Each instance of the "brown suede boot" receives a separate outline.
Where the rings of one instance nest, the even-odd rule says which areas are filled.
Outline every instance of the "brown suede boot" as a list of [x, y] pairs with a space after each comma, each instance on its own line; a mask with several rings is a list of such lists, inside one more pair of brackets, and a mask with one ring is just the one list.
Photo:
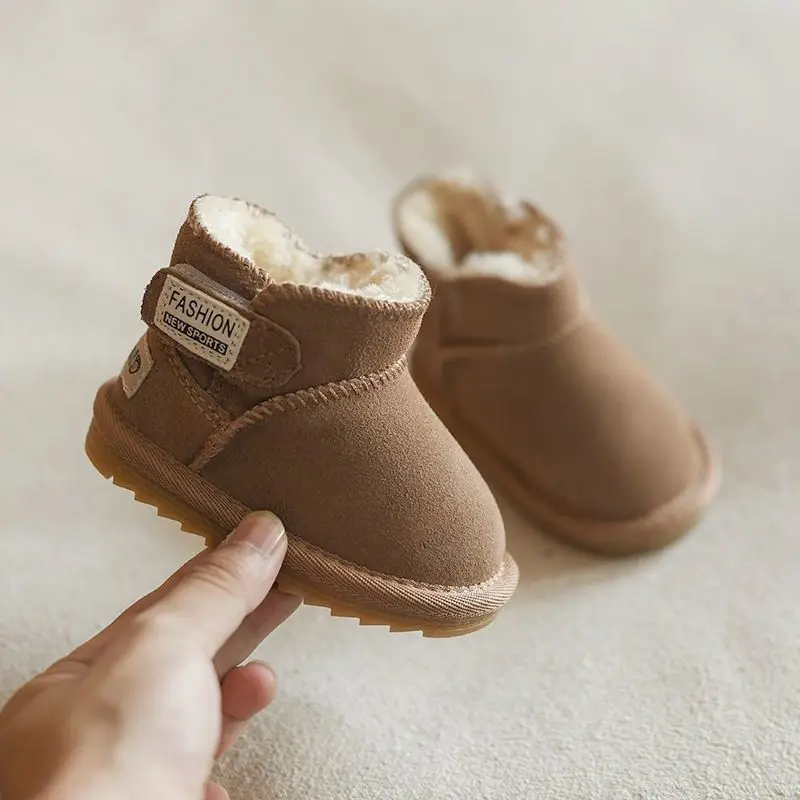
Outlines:
[[214, 544], [253, 509], [270, 509], [287, 525], [289, 548], [277, 585], [283, 590], [366, 623], [442, 636], [467, 633], [486, 625], [511, 596], [517, 583], [517, 566], [506, 553], [503, 523], [492, 495], [475, 468], [421, 396], [407, 371], [406, 357], [430, 298], [429, 286], [419, 268], [404, 257], [377, 253], [325, 258], [312, 254], [271, 214], [243, 201], [207, 196], [196, 199], [180, 231], [169, 267], [158, 271], [145, 291], [141, 314], [149, 329], [134, 349], [120, 376], [99, 388], [86, 451], [101, 472]]
[[619, 555], [658, 548], [677, 538], [695, 523], [716, 490], [719, 475], [702, 434], [630, 354], [593, 316], [567, 258], [562, 235], [552, 221], [529, 203], [504, 200], [492, 187], [474, 179], [454, 177], [419, 179], [402, 192], [394, 206], [395, 229], [406, 252], [423, 266], [433, 286], [433, 299], [411, 357], [412, 374], [426, 398], [489, 480], [518, 503], [540, 526], [591, 550]]

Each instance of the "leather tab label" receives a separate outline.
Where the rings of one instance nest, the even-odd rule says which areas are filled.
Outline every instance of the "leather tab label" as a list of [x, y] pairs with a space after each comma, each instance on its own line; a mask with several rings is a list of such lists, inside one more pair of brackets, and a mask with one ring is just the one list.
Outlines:
[[127, 398], [131, 399], [139, 389], [151, 370], [154, 362], [147, 340], [147, 334], [144, 334], [131, 352], [121, 371], [120, 376], [123, 390]]
[[157, 303], [153, 323], [161, 331], [198, 357], [226, 371], [230, 371], [235, 365], [251, 322], [231, 307], [171, 275], [167, 275]]

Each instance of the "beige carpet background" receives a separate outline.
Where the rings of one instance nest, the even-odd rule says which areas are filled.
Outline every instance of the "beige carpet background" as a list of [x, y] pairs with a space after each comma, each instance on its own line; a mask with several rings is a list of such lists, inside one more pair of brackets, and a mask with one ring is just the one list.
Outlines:
[[385, 201], [415, 171], [468, 162], [545, 205], [566, 227], [595, 304], [705, 425], [723, 457], [726, 483], [718, 504], [696, 533], [669, 553], [633, 562], [605, 562], [568, 550], [507, 515], [512, 549], [522, 567], [522, 586], [507, 612], [481, 635], [441, 642], [369, 629], [305, 608], [258, 653], [277, 664], [282, 696], [220, 770], [235, 800], [336, 800], [794, 798], [800, 793], [800, 11], [794, 0], [402, 0], [329, 0], [5, 3], [0, 10], [0, 696], [95, 631], [189, 557], [200, 544], [99, 479], [82, 456], [82, 442], [96, 385], [116, 371], [141, 330], [137, 309], [145, 283], [166, 258], [191, 197], [205, 191], [236, 194], [269, 205], [319, 248], [392, 248]]

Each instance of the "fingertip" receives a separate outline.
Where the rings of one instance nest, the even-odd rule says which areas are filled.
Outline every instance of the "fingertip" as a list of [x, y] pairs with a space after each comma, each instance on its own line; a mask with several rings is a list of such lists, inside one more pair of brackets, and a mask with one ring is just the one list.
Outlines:
[[278, 687], [277, 675], [271, 665], [263, 661], [255, 660], [242, 667], [252, 684], [252, 693], [253, 704], [262, 710], [272, 703], [277, 695]]
[[217, 758], [226, 753], [241, 734], [245, 731], [250, 719], [263, 710], [274, 700], [277, 689], [275, 673], [270, 665], [260, 661], [253, 661], [244, 666], [236, 667], [227, 674], [221, 683], [223, 728], [217, 753]]
[[230, 797], [226, 790], [216, 783], [210, 782], [205, 785], [205, 796], [204, 800], [230, 800]]
[[249, 669], [260, 677], [263, 682], [272, 686], [274, 691], [277, 687], [277, 675], [272, 666], [267, 662], [260, 660], [254, 660], [244, 665], [244, 669]]
[[246, 721], [272, 703], [277, 693], [277, 681], [275, 673], [271, 666], [261, 661], [255, 661], [231, 670], [222, 681], [222, 710], [225, 716], [238, 721]]
[[224, 544], [246, 543], [266, 556], [278, 553], [286, 548], [286, 533], [284, 524], [276, 515], [268, 511], [256, 511], [245, 517], [226, 539]]

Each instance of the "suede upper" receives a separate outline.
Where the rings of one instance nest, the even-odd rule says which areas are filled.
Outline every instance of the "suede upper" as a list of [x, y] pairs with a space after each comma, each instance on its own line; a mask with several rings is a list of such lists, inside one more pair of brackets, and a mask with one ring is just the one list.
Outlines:
[[643, 519], [703, 480], [704, 456], [696, 430], [676, 403], [591, 312], [566, 253], [562, 236], [553, 223], [528, 203], [511, 204], [486, 185], [434, 179], [415, 182], [398, 199], [394, 219], [404, 248], [423, 265], [434, 287], [434, 298], [414, 351], [412, 369], [435, 408], [445, 404], [448, 415], [539, 501], [574, 519], [614, 523]]
[[[268, 263], [258, 265], [227, 248], [204, 227], [194, 204], [180, 232], [169, 267], [158, 271], [145, 292], [142, 305], [154, 367], [130, 400], [117, 382], [110, 395], [114, 413], [181, 463], [247, 508], [271, 509], [281, 517], [291, 535], [374, 575], [437, 587], [467, 587], [493, 580], [505, 569], [505, 602], [516, 580], [516, 569], [506, 555], [502, 521], [492, 494], [470, 461], [424, 400], [407, 372], [405, 354], [414, 340], [431, 294], [426, 279], [416, 266], [400, 255], [397, 284], [416, 293], [406, 300], [366, 296], [359, 288], [370, 276], [341, 291], [332, 287], [273, 280]], [[190, 336], [177, 338], [157, 325], [166, 280], [176, 280], [189, 291], [224, 305], [246, 328], [235, 365], [226, 370], [208, 362]], [[351, 268], [346, 258], [339, 258], [333, 268], [343, 273]], [[376, 254], [377, 270], [390, 257]]]

